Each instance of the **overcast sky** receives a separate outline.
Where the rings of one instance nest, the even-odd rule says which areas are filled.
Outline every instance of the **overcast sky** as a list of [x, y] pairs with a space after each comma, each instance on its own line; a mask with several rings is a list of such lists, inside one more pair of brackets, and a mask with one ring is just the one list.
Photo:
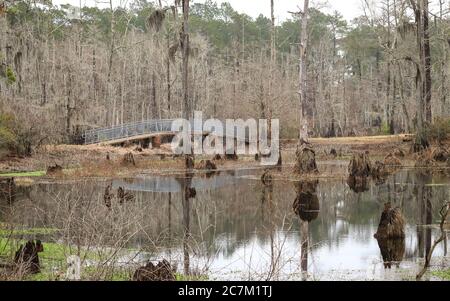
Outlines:
[[[362, 14], [361, 5], [361, 0], [316, 0], [312, 2], [314, 6], [325, 6], [323, 10], [330, 12], [337, 10], [348, 20], [350, 20]], [[217, 3], [229, 2], [235, 10], [245, 13], [253, 17], [256, 17], [262, 14], [266, 16], [270, 16], [270, 0], [216, 0]], [[275, 14], [277, 21], [281, 21], [291, 16], [287, 11], [298, 11], [298, 6], [303, 6], [303, 0], [275, 0]], [[105, 4], [99, 4], [99, 2], [108, 2], [104, 0], [81, 0], [81, 1], [82, 5], [95, 6], [93, 5], [105, 6]], [[68, 3], [79, 6], [80, 0], [53, 0], [53, 4], [61, 4]], [[113, 0], [114, 3], [124, 5], [129, 4], [132, 0]], [[205, 2], [204, 0], [194, 0], [195, 3], [200, 3]], [[163, 3], [172, 3], [174, 1], [162, 0]]]

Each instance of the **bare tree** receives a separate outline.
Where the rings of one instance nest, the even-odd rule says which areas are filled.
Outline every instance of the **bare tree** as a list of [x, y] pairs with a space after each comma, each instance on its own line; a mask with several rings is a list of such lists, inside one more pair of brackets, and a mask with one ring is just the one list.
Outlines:
[[415, 63], [417, 71], [416, 72], [417, 103], [417, 130], [416, 141], [414, 147], [415, 151], [419, 151], [429, 147], [428, 139], [425, 130], [425, 123], [427, 120], [428, 113], [426, 113], [428, 105], [427, 106], [428, 99], [431, 95], [431, 84], [428, 83], [428, 76], [430, 59], [429, 44], [429, 34], [424, 32], [428, 31], [428, 0], [408, 0], [414, 12], [415, 20], [417, 44], [419, 51], [419, 62], [415, 62], [412, 58], [408, 58]]
[[430, 265], [432, 256], [436, 246], [447, 239], [447, 233], [445, 229], [445, 225], [448, 217], [450, 213], [450, 202], [449, 202], [441, 208], [440, 213], [441, 218], [440, 227], [441, 234], [439, 238], [435, 241], [430, 250], [426, 255], [424, 267], [416, 277], [417, 281], [421, 279], [428, 269]]
[[304, 0], [304, 6], [303, 11], [301, 14], [301, 20], [300, 47], [299, 45], [300, 52], [299, 85], [300, 107], [300, 135], [298, 139], [308, 141], [308, 128], [306, 116], [305, 111], [306, 107], [307, 85], [307, 64], [308, 44], [307, 46], [308, 38], [308, 18], [309, 0]]
[[192, 104], [189, 94], [189, 54], [190, 50], [189, 41], [189, 0], [182, 0], [183, 12], [183, 23], [182, 30], [180, 36], [182, 52], [182, 80], [183, 106], [183, 116], [185, 119], [189, 119], [193, 117]]

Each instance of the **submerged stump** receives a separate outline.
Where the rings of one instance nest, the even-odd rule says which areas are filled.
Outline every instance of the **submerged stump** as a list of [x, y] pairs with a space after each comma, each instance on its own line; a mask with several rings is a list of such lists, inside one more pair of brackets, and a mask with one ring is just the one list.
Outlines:
[[151, 262], [144, 266], [137, 269], [132, 277], [133, 281], [176, 281], [175, 273], [175, 269], [171, 266], [169, 262], [164, 260], [155, 265]]
[[425, 152], [419, 153], [415, 163], [415, 167], [428, 168], [438, 167], [439, 165], [435, 160], [432, 153], [428, 151], [423, 151]]
[[337, 152], [333, 147], [330, 152], [330, 154], [333, 158], [337, 158], [338, 157], [338, 153]]
[[194, 187], [186, 186], [185, 189], [184, 194], [185, 192], [185, 199], [187, 200], [192, 199], [196, 197], [197, 193], [196, 189]]
[[389, 170], [385, 164], [377, 160], [373, 166], [371, 173], [373, 178], [378, 179], [383, 178], [389, 175]]
[[213, 171], [217, 170], [217, 167], [215, 163], [209, 160], [203, 160], [198, 164], [197, 169], [202, 170]]
[[374, 237], [378, 239], [401, 239], [405, 238], [405, 230], [404, 232], [405, 225], [405, 221], [400, 209], [401, 208], [392, 208], [391, 203], [386, 203], [383, 211], [381, 217], [377, 232]]
[[318, 218], [320, 211], [320, 203], [317, 195], [317, 191], [318, 181], [304, 181], [295, 183], [295, 187], [297, 195], [293, 205], [293, 210], [296, 215], [303, 221], [307, 222], [311, 222]]
[[449, 160], [450, 158], [450, 153], [445, 148], [441, 147], [440, 147], [433, 150], [431, 155], [433, 159], [434, 160], [438, 162], [446, 162], [448, 158]]
[[370, 181], [368, 177], [354, 177], [350, 176], [347, 180], [347, 183], [351, 190], [352, 190], [356, 193], [361, 193], [365, 192], [369, 190], [369, 181]]
[[39, 239], [35, 241], [28, 241], [25, 245], [21, 245], [19, 249], [15, 252], [14, 262], [19, 272], [23, 274], [35, 274], [40, 273], [40, 264], [38, 252], [39, 253], [44, 251], [43, 245]]
[[135, 200], [135, 195], [129, 192], [125, 191], [125, 189], [121, 187], [119, 187], [117, 193], [117, 197], [119, 201], [120, 204], [122, 204], [126, 202], [131, 202]]
[[186, 170], [191, 170], [195, 168], [195, 161], [193, 156], [191, 155], [186, 155], [185, 158], [185, 166]]
[[46, 175], [51, 176], [57, 176], [62, 174], [63, 173], [63, 169], [61, 165], [55, 164], [56, 165], [47, 167]]
[[371, 177], [379, 184], [384, 183], [387, 176], [391, 173], [395, 171], [397, 164], [401, 165], [401, 162], [397, 161], [395, 157], [390, 155], [385, 158], [384, 162], [377, 161], [373, 164], [369, 157], [368, 152], [363, 153], [354, 154], [350, 162], [348, 169], [349, 175], [347, 183], [352, 190], [357, 193], [361, 193], [369, 190], [369, 182]]
[[405, 157], [405, 153], [402, 151], [404, 150], [398, 149], [394, 151], [393, 155], [400, 158], [404, 158]]
[[351, 160], [348, 168], [349, 176], [352, 177], [368, 177], [372, 175], [372, 164], [367, 153], [362, 153], [358, 154], [354, 154]]
[[152, 147], [154, 149], [160, 149], [162, 144], [162, 141], [161, 136], [156, 136], [154, 137], [153, 137], [151, 141]]
[[395, 154], [392, 153], [385, 157], [385, 158], [383, 162], [386, 166], [402, 167], [402, 163], [401, 160], [397, 158]]
[[354, 154], [351, 160], [348, 168], [349, 176], [347, 182], [348, 186], [356, 193], [361, 193], [369, 190], [369, 177], [373, 175], [374, 170], [371, 162], [369, 158], [367, 153], [361, 153], [357, 154]]
[[273, 183], [273, 177], [270, 172], [270, 170], [266, 169], [261, 178], [261, 182], [262, 182], [264, 186], [271, 186]]
[[239, 159], [238, 155], [237, 155], [235, 150], [232, 154], [231, 151], [229, 155], [227, 150], [226, 156], [225, 154], [225, 159], [227, 160], [234, 161], [238, 161]]
[[296, 163], [294, 168], [294, 172], [299, 175], [306, 174], [318, 173], [319, 172], [317, 167], [316, 160], [316, 155], [315, 151], [311, 148], [307, 147], [303, 147], [302, 149], [297, 150], [296, 155]]
[[125, 154], [122, 160], [122, 164], [127, 165], [131, 165], [136, 166], [135, 160], [133, 155], [130, 151], [129, 153]]
[[403, 260], [405, 252], [405, 241], [403, 238], [395, 239], [383, 239], [381, 238], [377, 240], [383, 260], [385, 269], [391, 269], [394, 264], [398, 269], [400, 266], [400, 264]]

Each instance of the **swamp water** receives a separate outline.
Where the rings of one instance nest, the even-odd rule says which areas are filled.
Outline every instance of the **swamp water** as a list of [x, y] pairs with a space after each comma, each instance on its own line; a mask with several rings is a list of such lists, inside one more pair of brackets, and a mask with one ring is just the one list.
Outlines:
[[[25, 229], [42, 228], [61, 230], [51, 234], [21, 234], [20, 239], [42, 239], [44, 243], [51, 242], [88, 246], [95, 249], [102, 245], [112, 249], [120, 248], [119, 256], [109, 260], [119, 265], [134, 267], [145, 264], [149, 260], [167, 259], [176, 266], [179, 273], [200, 275], [211, 280], [413, 280], [427, 252], [438, 235], [439, 211], [444, 201], [450, 199], [450, 179], [445, 176], [433, 176], [410, 170], [404, 170], [390, 177], [382, 184], [371, 183], [366, 192], [354, 193], [344, 180], [321, 179], [318, 183], [300, 183], [275, 181], [267, 188], [260, 182], [261, 170], [242, 170], [238, 171], [224, 171], [210, 177], [197, 175], [190, 179], [183, 176], [145, 176], [108, 182], [91, 180], [60, 183], [40, 183], [19, 189], [13, 202], [1, 201], [0, 222]], [[378, 243], [374, 237], [385, 202], [401, 207], [407, 222], [405, 241]], [[109, 210], [104, 203], [104, 191], [110, 185], [114, 194], [120, 186], [133, 195], [134, 199], [126, 201], [121, 205], [118, 199], [112, 199], [112, 206]], [[448, 268], [445, 244], [440, 244], [435, 251], [431, 264]], [[299, 193], [305, 193], [309, 201], [297, 215], [293, 207]], [[185, 188], [188, 184], [196, 190], [195, 197], [187, 199]]]

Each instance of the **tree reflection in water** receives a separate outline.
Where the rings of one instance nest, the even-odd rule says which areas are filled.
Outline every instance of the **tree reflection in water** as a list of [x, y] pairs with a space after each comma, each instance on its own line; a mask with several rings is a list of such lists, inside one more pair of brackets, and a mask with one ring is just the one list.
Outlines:
[[[130, 184], [122, 180], [114, 180], [115, 187], [122, 186], [136, 195], [136, 201], [116, 208], [114, 219], [104, 213], [103, 194], [107, 183], [91, 181], [72, 183], [40, 183], [27, 187], [28, 193], [17, 191], [16, 201], [11, 204], [0, 197], [0, 221], [26, 229], [37, 228], [65, 229], [68, 218], [63, 206], [74, 206], [74, 202], [62, 202], [66, 200], [77, 200], [78, 207], [93, 209], [71, 211], [74, 220], [86, 220], [86, 225], [95, 230], [105, 246], [115, 246], [109, 241], [114, 225], [122, 225], [120, 230], [135, 234], [124, 243], [125, 248], [138, 249], [147, 253], [141, 258], [159, 260], [167, 257], [180, 263], [180, 271], [191, 275], [196, 273], [194, 265], [200, 267], [202, 272], [218, 279], [249, 279], [248, 264], [252, 264], [252, 277], [265, 276], [268, 269], [277, 273], [270, 279], [286, 279], [300, 269], [319, 279], [329, 279], [334, 271], [361, 271], [369, 266], [374, 268], [372, 257], [383, 258], [387, 268], [396, 266], [400, 261], [410, 263], [399, 265], [405, 268], [425, 257], [437, 232], [432, 228], [437, 221], [439, 209], [443, 200], [449, 200], [448, 176], [420, 174], [416, 171], [405, 170], [386, 179], [386, 184], [380, 185], [370, 182], [370, 190], [356, 195], [347, 185], [345, 179], [323, 179], [320, 183], [304, 181], [295, 184], [295, 189], [286, 189], [290, 182], [273, 181], [273, 185], [263, 186], [252, 177], [256, 172], [223, 173], [212, 178], [179, 176], [137, 178]], [[398, 242], [374, 242], [373, 234], [379, 220], [380, 209], [386, 201], [401, 208], [407, 222], [405, 248]], [[59, 232], [39, 238], [47, 242], [65, 239]], [[437, 249], [435, 257], [445, 254], [445, 243]], [[301, 247], [301, 261], [292, 265], [292, 256], [298, 256]], [[193, 186], [197, 189], [196, 202], [192, 200]], [[311, 265], [312, 256], [321, 260], [317, 264]], [[245, 275], [236, 276], [236, 271], [243, 271]], [[360, 277], [353, 274], [347, 277]]]
[[293, 205], [293, 209], [295, 213], [300, 219], [301, 250], [301, 263], [302, 279], [306, 281], [308, 274], [308, 259], [309, 237], [309, 224], [318, 218], [320, 211], [320, 203], [317, 194], [318, 181], [303, 181], [295, 183], [296, 197]]
[[418, 206], [420, 209], [417, 227], [418, 250], [420, 258], [425, 258], [429, 253], [431, 249], [432, 239], [432, 228], [430, 227], [433, 223], [433, 207], [432, 202], [433, 194], [432, 187], [426, 184], [432, 183], [432, 175], [424, 170], [417, 173], [417, 185], [415, 191], [417, 198]]
[[369, 190], [370, 179], [367, 177], [354, 177], [350, 176], [349, 178], [348, 176], [347, 182], [348, 186], [356, 193], [361, 193], [365, 192]]
[[262, 219], [266, 229], [269, 235], [270, 243], [270, 267], [268, 272], [267, 279], [274, 277], [277, 269], [277, 256], [274, 236], [277, 226], [275, 220], [275, 208], [273, 200], [273, 196], [274, 186], [270, 173], [266, 171], [262, 179], [262, 194], [261, 198], [262, 212]]
[[400, 267], [400, 264], [403, 260], [405, 252], [405, 239], [377, 239], [378, 243], [384, 263], [384, 267], [387, 269], [391, 269], [393, 264], [398, 268]]
[[192, 183], [193, 173], [187, 172], [183, 184], [183, 197], [182, 201], [183, 211], [183, 222], [184, 234], [183, 239], [184, 273], [187, 277], [191, 274], [190, 267], [189, 242], [191, 236], [190, 225], [190, 199], [195, 198], [196, 194], [195, 188], [192, 187]]

